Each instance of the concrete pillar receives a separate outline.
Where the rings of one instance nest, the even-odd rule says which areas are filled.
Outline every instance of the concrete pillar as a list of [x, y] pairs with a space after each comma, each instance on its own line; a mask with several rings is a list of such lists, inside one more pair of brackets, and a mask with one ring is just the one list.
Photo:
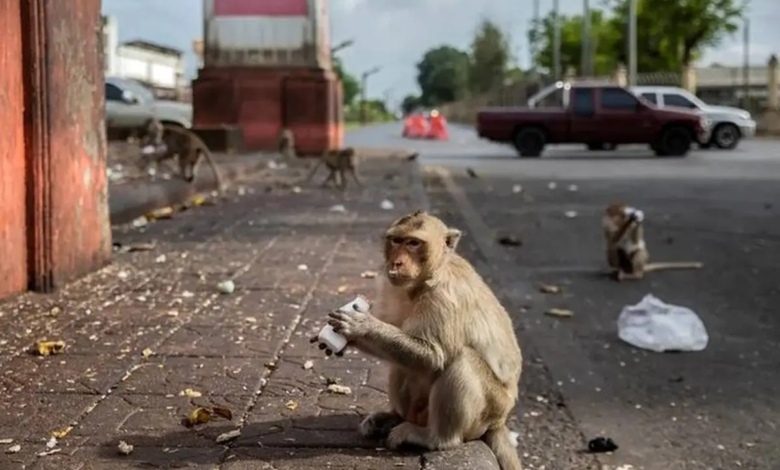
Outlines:
[[51, 292], [59, 286], [105, 265], [111, 257], [111, 239], [106, 168], [106, 139], [104, 121], [104, 74], [101, 29], [101, 1], [58, 2], [47, 0], [29, 0], [22, 2], [0, 2], [0, 38], [5, 54], [0, 55], [0, 102], [4, 103], [6, 112], [0, 114], [4, 132], [0, 134], [0, 183], [4, 196], [0, 219], [0, 297], [30, 288], [43, 292]]
[[696, 69], [693, 65], [688, 65], [683, 68], [681, 80], [681, 87], [694, 94], [696, 93], [697, 87], [697, 74]]
[[628, 86], [628, 72], [625, 64], [619, 63], [613, 74], [613, 80], [620, 86]]
[[768, 62], [768, 73], [767, 107], [768, 109], [774, 111], [778, 109], [778, 86], [780, 82], [778, 71], [778, 59], [776, 55], [772, 54]]

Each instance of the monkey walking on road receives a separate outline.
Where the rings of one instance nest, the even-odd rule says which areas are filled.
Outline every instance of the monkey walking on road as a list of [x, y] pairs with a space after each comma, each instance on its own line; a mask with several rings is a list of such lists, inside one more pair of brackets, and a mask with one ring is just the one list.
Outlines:
[[[329, 325], [352, 346], [389, 363], [389, 409], [371, 413], [360, 423], [359, 432], [366, 437], [385, 439], [388, 448], [395, 449], [408, 443], [432, 450], [449, 449], [467, 441], [482, 439], [494, 451], [501, 470], [522, 470], [521, 463], [506, 422], [516, 403], [522, 367], [522, 357], [510, 317], [490, 288], [467, 260], [455, 251], [462, 233], [426, 212], [418, 211], [396, 220], [384, 234], [384, 262], [378, 277], [379, 291], [370, 313], [336, 311], [329, 313]], [[309, 341], [318, 343], [318, 336]]]
[[155, 118], [151, 118], [145, 127], [145, 133], [141, 141], [141, 147], [143, 151], [142, 164], [146, 169], [153, 164], [158, 164], [177, 158], [182, 178], [189, 183], [193, 182], [201, 162], [205, 159], [213, 172], [220, 192], [225, 190], [224, 180], [219, 169], [214, 161], [211, 153], [207, 146], [194, 132], [178, 126], [164, 125]]
[[334, 182], [339, 189], [345, 190], [347, 185], [346, 174], [348, 171], [359, 188], [363, 186], [358, 174], [359, 156], [353, 147], [347, 147], [340, 149], [327, 150], [315, 165], [307, 176], [304, 181], [308, 182], [312, 179], [319, 167], [324, 164], [330, 172], [322, 184], [322, 188], [328, 186], [330, 182]]
[[642, 211], [629, 207], [621, 203], [613, 203], [608, 206], [602, 220], [602, 226], [606, 243], [606, 250], [607, 262], [613, 275], [618, 281], [643, 279], [645, 273], [659, 270], [680, 269], [700, 269], [704, 265], [699, 262], [665, 262], [649, 263], [649, 254], [644, 237], [643, 223], [644, 217]]
[[290, 161], [295, 159], [297, 156], [295, 148], [295, 140], [293, 132], [288, 128], [284, 128], [281, 132], [279, 137], [278, 144], [278, 150], [281, 155], [286, 159]]

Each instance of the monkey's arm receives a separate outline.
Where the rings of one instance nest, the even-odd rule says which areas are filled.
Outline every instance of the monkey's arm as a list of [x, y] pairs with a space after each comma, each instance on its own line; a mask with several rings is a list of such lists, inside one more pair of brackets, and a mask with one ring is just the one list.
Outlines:
[[430, 371], [434, 373], [443, 370], [445, 363], [445, 354], [440, 346], [428, 341], [407, 334], [397, 327], [384, 322], [369, 314], [342, 313], [337, 311], [329, 314], [330, 318], [329, 323], [337, 333], [341, 334], [355, 345], [358, 349], [384, 360], [413, 369]]

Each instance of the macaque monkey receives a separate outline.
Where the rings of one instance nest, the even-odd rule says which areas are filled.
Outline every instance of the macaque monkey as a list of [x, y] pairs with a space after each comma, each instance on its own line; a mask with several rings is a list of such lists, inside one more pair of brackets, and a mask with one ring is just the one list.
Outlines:
[[617, 281], [628, 280], [635, 280], [643, 278], [644, 274], [652, 271], [674, 269], [700, 269], [704, 264], [697, 262], [665, 262], [649, 263], [649, 253], [644, 239], [643, 228], [643, 213], [622, 203], [613, 203], [608, 206], [602, 221], [602, 225], [606, 243], [607, 262]]
[[150, 148], [154, 150], [144, 152], [142, 164], [148, 168], [152, 163], [157, 164], [177, 158], [182, 178], [189, 183], [193, 182], [201, 161], [205, 159], [214, 173], [220, 193], [224, 191], [224, 180], [207, 146], [194, 132], [178, 126], [164, 125], [155, 118], [151, 118], [147, 122], [141, 144], [142, 149]]
[[293, 132], [288, 128], [284, 128], [281, 132], [279, 137], [278, 146], [278, 150], [282, 155], [285, 159], [291, 160], [297, 157], [295, 149], [295, 140]]
[[346, 173], [349, 172], [354, 180], [358, 187], [363, 187], [358, 174], [359, 158], [353, 146], [340, 149], [327, 150], [315, 165], [305, 179], [307, 182], [311, 180], [318, 169], [324, 163], [330, 173], [321, 186], [326, 187], [331, 181], [335, 183], [339, 189], [345, 190], [347, 184], [346, 177]]
[[390, 371], [388, 392], [390, 409], [369, 414], [360, 424], [359, 432], [366, 437], [384, 439], [388, 448], [395, 449], [405, 444], [417, 445], [431, 450], [448, 449], [467, 441], [482, 439], [494, 452], [502, 470], [521, 470], [522, 466], [506, 423], [518, 397], [518, 384], [522, 368], [522, 357], [510, 317], [489, 287], [468, 261], [455, 251], [462, 233], [426, 212], [418, 211], [394, 221], [384, 234], [384, 262], [378, 277], [378, 296], [372, 306], [372, 313], [330, 312], [328, 323], [354, 347], [389, 363]]

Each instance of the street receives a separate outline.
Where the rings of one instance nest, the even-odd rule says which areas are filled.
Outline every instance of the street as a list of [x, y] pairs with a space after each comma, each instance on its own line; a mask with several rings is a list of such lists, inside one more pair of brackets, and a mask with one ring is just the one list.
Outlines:
[[[550, 148], [541, 159], [518, 159], [512, 149], [478, 141], [471, 130], [452, 125], [450, 143], [405, 141], [405, 146], [421, 151], [423, 164], [449, 169], [450, 177], [429, 176], [427, 184], [432, 205], [446, 220], [465, 229], [464, 251], [508, 302], [523, 346], [531, 351], [521, 383], [524, 391], [518, 415], [522, 430], [521, 445], [527, 453], [539, 452], [537, 463], [526, 458], [527, 468], [585, 468], [586, 463], [574, 450], [596, 436], [612, 437], [620, 447], [613, 455], [601, 454], [598, 461], [611, 467], [656, 470], [745, 468], [780, 469], [780, 405], [776, 398], [780, 377], [780, 319], [777, 315], [780, 244], [779, 202], [780, 142], [758, 139], [743, 142], [736, 152], [696, 151], [684, 159], [659, 159], [644, 149], [619, 149], [615, 152], [592, 153], [575, 147]], [[696, 311], [706, 325], [710, 341], [704, 352], [664, 354], [642, 351], [618, 340], [616, 320], [623, 306], [635, 304], [647, 293]], [[650, 273], [644, 280], [620, 284], [598, 275], [605, 260], [599, 219], [608, 203], [622, 200], [646, 213], [646, 236], [652, 261], [702, 261], [705, 267], [697, 271], [666, 271]], [[556, 409], [534, 410], [544, 380], [554, 389], [547, 396], [560, 392], [569, 422]], [[400, 140], [400, 125], [365, 129], [359, 139]], [[564, 319], [543, 315], [552, 307], [570, 309], [575, 315]], [[519, 247], [501, 246], [496, 239], [509, 234], [522, 241]], [[561, 286], [561, 295], [539, 293], [539, 283]], [[464, 169], [472, 168], [479, 177], [469, 177]], [[580, 437], [582, 442], [562, 442]]]

